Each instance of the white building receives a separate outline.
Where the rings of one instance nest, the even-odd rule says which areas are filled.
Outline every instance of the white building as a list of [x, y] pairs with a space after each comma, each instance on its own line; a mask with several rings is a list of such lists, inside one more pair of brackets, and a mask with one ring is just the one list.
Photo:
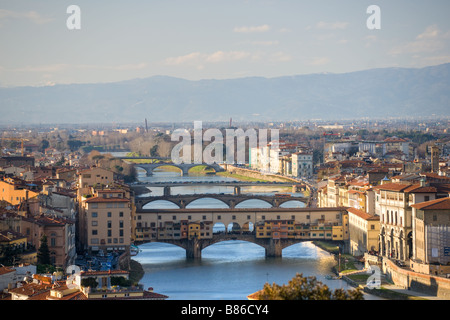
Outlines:
[[313, 154], [309, 152], [296, 152], [291, 155], [292, 161], [292, 175], [296, 177], [308, 177], [312, 176], [313, 172]]

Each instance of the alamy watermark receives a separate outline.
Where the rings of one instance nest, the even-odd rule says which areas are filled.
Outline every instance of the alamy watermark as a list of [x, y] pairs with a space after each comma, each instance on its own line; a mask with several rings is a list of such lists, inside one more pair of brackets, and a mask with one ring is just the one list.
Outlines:
[[[81, 30], [81, 8], [77, 5], [71, 5], [67, 7], [66, 13], [71, 15], [66, 19], [66, 25], [69, 30]], [[368, 29], [373, 30], [377, 29], [377, 30], [381, 29], [381, 10], [379, 6], [375, 5], [371, 5], [367, 8], [366, 13], [370, 15], [366, 21], [366, 25]]]
[[[257, 129], [250, 128], [245, 131], [242, 129], [224, 129], [225, 133], [225, 139], [221, 130], [214, 128], [203, 130], [203, 125], [201, 121], [194, 121], [194, 127], [193, 134], [185, 129], [175, 129], [171, 136], [171, 142], [180, 142], [175, 145], [171, 152], [171, 159], [173, 163], [178, 164], [184, 163], [187, 164], [216, 164], [223, 163], [232, 164], [236, 163], [241, 164], [246, 164], [246, 151], [257, 148], [262, 154], [261, 161], [268, 161], [270, 150], [278, 150], [279, 144], [279, 129], [270, 129], [270, 144], [268, 141], [268, 129]], [[210, 142], [205, 148], [204, 147], [204, 142]], [[248, 138], [248, 145], [245, 143]], [[224, 150], [226, 155], [224, 156]]]
[[368, 278], [366, 282], [366, 286], [370, 289], [380, 289], [381, 287], [381, 272], [379, 267], [373, 265], [368, 268], [367, 273], [371, 274]]
[[69, 7], [68, 5], [66, 12], [68, 14], [72, 14], [67, 18], [66, 22], [66, 25], [69, 30], [77, 30], [81, 29], [81, 10], [79, 6], [77, 5], [70, 5]]

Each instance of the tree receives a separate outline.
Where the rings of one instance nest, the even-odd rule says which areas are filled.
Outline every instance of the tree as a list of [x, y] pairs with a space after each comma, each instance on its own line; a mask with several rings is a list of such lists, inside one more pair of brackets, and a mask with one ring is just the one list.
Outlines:
[[50, 145], [48, 140], [44, 139], [42, 140], [41, 141], [39, 145], [39, 149], [41, 152], [45, 152], [45, 148], [46, 150], [49, 146]]
[[333, 292], [329, 287], [317, 280], [316, 277], [305, 277], [301, 274], [297, 274], [294, 278], [289, 281], [288, 285], [283, 285], [281, 286], [274, 283], [271, 285], [267, 283], [264, 286], [258, 297], [259, 300], [363, 300], [363, 296], [360, 290], [358, 289], [346, 291], [342, 289], [338, 289]]
[[41, 243], [37, 254], [38, 262], [38, 264], [46, 265], [50, 265], [51, 264], [50, 257], [50, 252], [48, 247], [47, 238], [45, 234], [43, 234], [40, 240]]

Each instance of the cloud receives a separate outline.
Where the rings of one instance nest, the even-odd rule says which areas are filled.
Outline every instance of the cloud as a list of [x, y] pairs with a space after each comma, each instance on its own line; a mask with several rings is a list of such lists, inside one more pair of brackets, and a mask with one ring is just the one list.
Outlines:
[[34, 11], [22, 12], [12, 11], [4, 9], [0, 9], [0, 23], [2, 20], [15, 19], [24, 19], [32, 22], [36, 24], [44, 24], [50, 22], [54, 20], [53, 18], [46, 17]]
[[197, 61], [202, 55], [202, 54], [198, 52], [194, 52], [187, 55], [175, 57], [170, 57], [165, 60], [165, 63], [169, 65], [180, 65], [188, 63], [193, 61]]
[[404, 43], [393, 48], [390, 52], [391, 55], [411, 54], [426, 53], [436, 53], [444, 49], [448, 49], [449, 46], [450, 32], [443, 32], [435, 25], [431, 25], [426, 28], [425, 31], [416, 36], [416, 38], [412, 41]]
[[190, 66], [195, 67], [200, 70], [206, 67], [205, 65], [240, 61], [257, 62], [286, 62], [292, 60], [292, 56], [286, 53], [280, 51], [272, 53], [240, 51], [217, 51], [209, 54], [196, 52], [181, 56], [168, 58], [164, 60], [164, 65], [175, 66]]
[[232, 30], [235, 32], [240, 33], [249, 33], [266, 32], [270, 30], [270, 26], [266, 24], [259, 26], [248, 26], [236, 27]]
[[55, 64], [35, 66], [28, 66], [20, 68], [15, 69], [12, 71], [21, 72], [28, 72], [49, 73], [53, 73], [62, 72], [71, 69], [75, 69], [108, 70], [119, 71], [138, 70], [146, 68], [148, 65], [145, 63], [134, 64], [112, 65], [102, 66], [104, 65], [89, 65], [83, 64], [77, 65], [73, 65], [61, 63], [62, 64]]
[[316, 28], [319, 29], [331, 30], [346, 29], [349, 24], [348, 22], [331, 22], [333, 23], [321, 21], [316, 24]]
[[217, 63], [229, 61], [235, 61], [245, 59], [251, 57], [251, 53], [244, 51], [217, 51], [210, 54], [206, 54], [198, 52], [191, 53], [186, 55], [175, 57], [170, 57], [164, 60], [166, 65], [194, 65], [201, 66], [202, 63]]
[[329, 58], [325, 57], [314, 57], [316, 58], [312, 58], [308, 65], [315, 66], [320, 66], [328, 64], [331, 60]]
[[52, 64], [50, 65], [30, 66], [28, 66], [20, 68], [15, 69], [14, 71], [19, 72], [34, 72], [43, 73], [58, 72], [66, 70], [71, 66], [67, 64]]
[[245, 59], [251, 55], [249, 52], [239, 51], [233, 51], [227, 52], [221, 51], [217, 51], [212, 54], [208, 55], [205, 57], [205, 61], [214, 63], [226, 61], [233, 61]]

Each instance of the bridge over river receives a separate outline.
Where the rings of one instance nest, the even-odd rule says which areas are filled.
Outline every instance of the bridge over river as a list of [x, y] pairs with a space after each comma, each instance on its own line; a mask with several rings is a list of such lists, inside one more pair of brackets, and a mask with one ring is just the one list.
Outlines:
[[262, 195], [246, 194], [220, 194], [209, 193], [205, 194], [197, 194], [169, 195], [166, 194], [161, 196], [139, 197], [134, 198], [137, 212], [145, 212], [144, 206], [154, 201], [163, 200], [173, 203], [181, 209], [186, 209], [187, 205], [196, 200], [204, 198], [211, 198], [219, 200], [226, 204], [229, 208], [233, 209], [241, 202], [254, 199], [262, 200], [268, 203], [273, 207], [278, 207], [282, 204], [289, 201], [299, 201], [304, 203], [308, 203], [309, 198], [304, 197], [282, 196], [279, 197], [275, 196]]
[[[196, 209], [138, 209], [136, 213], [135, 226], [135, 243], [161, 242], [170, 243], [186, 249], [186, 259], [201, 259], [201, 250], [219, 241], [238, 240], [248, 241], [264, 247], [267, 257], [281, 257], [283, 248], [305, 241], [320, 240], [330, 240], [343, 244], [346, 239], [347, 230], [346, 221], [348, 215], [345, 207], [335, 207], [331, 208], [263, 208], [225, 209], [202, 208]], [[218, 233], [214, 231], [218, 226], [222, 227]]]

